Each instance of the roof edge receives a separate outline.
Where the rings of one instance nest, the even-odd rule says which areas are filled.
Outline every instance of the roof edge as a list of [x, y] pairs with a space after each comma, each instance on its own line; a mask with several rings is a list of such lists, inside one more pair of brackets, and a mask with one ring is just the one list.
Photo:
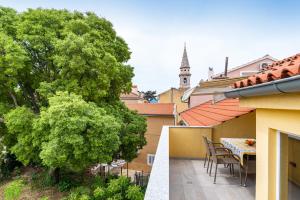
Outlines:
[[227, 98], [245, 97], [262, 96], [276, 94], [285, 93], [289, 93], [300, 92], [300, 75], [296, 75], [291, 77], [277, 80], [260, 84], [232, 90], [224, 93]]

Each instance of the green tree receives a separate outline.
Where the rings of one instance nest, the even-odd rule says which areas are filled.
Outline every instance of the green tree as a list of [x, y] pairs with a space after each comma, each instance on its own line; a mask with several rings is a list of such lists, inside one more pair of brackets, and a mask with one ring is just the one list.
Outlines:
[[153, 101], [151, 100], [156, 100], [157, 97], [156, 92], [157, 91], [153, 91], [149, 90], [150, 91], [142, 92], [143, 94], [143, 98], [149, 102]]
[[137, 152], [145, 143], [144, 133], [146, 129], [146, 124], [144, 119], [128, 109], [120, 102], [119, 97], [121, 93], [130, 92], [132, 84], [133, 68], [125, 63], [130, 59], [131, 52], [123, 39], [117, 35], [110, 22], [92, 13], [71, 12], [66, 10], [44, 9], [29, 9], [24, 12], [18, 12], [9, 8], [0, 7], [0, 128], [4, 143], [10, 151], [17, 155], [17, 159], [26, 164], [33, 162], [41, 163], [52, 168], [66, 168], [77, 171], [94, 162], [110, 162], [114, 156], [120, 156], [129, 161], [135, 157]]

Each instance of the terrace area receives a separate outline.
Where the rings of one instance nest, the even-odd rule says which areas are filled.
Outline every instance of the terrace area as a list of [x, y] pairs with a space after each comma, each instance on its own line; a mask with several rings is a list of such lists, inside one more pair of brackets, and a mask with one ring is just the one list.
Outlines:
[[248, 180], [248, 187], [241, 187], [239, 184], [239, 178], [236, 173], [236, 177], [232, 177], [229, 173], [228, 168], [220, 167], [217, 176], [217, 183], [213, 185], [213, 177], [210, 177], [206, 172], [206, 168], [203, 167], [203, 160], [179, 159], [170, 159], [170, 200], [199, 200], [197, 199], [206, 200], [231, 200], [236, 199], [251, 200], [255, 200], [255, 175], [251, 174]]
[[205, 136], [211, 139], [212, 133], [212, 127], [172, 127], [164, 126], [161, 135], [155, 159], [145, 197], [146, 200], [187, 200], [200, 199], [229, 200], [236, 199], [251, 200], [255, 199], [255, 174], [249, 174], [248, 185], [247, 187], [240, 186], [239, 177], [236, 169], [235, 177], [229, 174], [229, 169], [222, 166], [220, 166], [217, 174], [217, 183], [213, 184], [213, 177], [208, 175], [204, 167], [205, 147], [203, 143], [202, 136]]

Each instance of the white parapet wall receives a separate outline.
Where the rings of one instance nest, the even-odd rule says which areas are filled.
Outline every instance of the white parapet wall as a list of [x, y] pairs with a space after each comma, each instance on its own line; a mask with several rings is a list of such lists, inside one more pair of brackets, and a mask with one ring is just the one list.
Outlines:
[[158, 146], [155, 156], [155, 159], [152, 168], [144, 200], [169, 200], [169, 127], [167, 126], [163, 126]]

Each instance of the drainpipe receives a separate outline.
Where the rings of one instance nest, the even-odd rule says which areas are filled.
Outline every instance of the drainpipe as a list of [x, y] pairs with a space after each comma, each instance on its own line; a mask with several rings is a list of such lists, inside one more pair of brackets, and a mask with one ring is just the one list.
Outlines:
[[243, 88], [235, 89], [232, 90], [224, 93], [227, 98], [247, 97], [258, 96], [270, 95], [274, 94], [287, 93], [291, 93], [300, 92], [300, 75], [296, 75], [298, 76], [295, 76], [278, 80], [261, 84], [256, 85]]

